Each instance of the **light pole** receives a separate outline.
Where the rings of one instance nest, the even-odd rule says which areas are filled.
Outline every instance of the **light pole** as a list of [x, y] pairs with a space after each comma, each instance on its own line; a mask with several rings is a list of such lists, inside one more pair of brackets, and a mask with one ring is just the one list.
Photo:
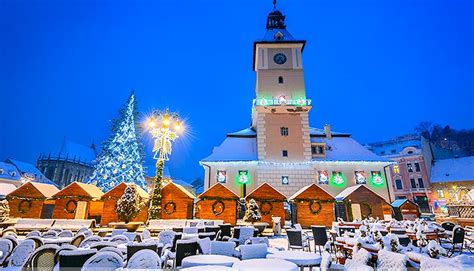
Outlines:
[[175, 113], [170, 113], [167, 108], [165, 111], [154, 111], [147, 122], [148, 129], [154, 140], [153, 153], [154, 151], [154, 159], [156, 159], [156, 174], [149, 207], [149, 219], [157, 219], [161, 218], [161, 202], [162, 198], [161, 191], [163, 175], [164, 162], [168, 160], [172, 150], [172, 143], [177, 139], [179, 135], [184, 129], [182, 121], [179, 119], [179, 115]]

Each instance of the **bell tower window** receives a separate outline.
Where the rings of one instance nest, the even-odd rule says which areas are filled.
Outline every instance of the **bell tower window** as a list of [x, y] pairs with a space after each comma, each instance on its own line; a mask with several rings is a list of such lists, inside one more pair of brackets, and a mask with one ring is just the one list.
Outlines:
[[284, 83], [284, 79], [283, 76], [279, 76], [278, 78], [278, 82], [279, 84], [283, 84]]

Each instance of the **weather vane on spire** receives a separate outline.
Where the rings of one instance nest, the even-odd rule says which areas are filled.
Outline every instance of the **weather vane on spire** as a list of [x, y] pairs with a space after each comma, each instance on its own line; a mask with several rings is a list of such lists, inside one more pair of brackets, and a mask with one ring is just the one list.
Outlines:
[[275, 0], [273, 0], [273, 5], [275, 10], [276, 9], [276, 5], [277, 1]]

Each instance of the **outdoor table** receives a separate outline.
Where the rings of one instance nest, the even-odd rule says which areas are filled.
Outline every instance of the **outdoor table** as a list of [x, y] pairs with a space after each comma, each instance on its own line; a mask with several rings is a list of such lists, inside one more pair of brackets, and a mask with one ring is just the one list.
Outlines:
[[206, 265], [204, 266], [198, 266], [180, 269], [180, 271], [238, 271], [237, 269], [229, 267], [223, 266], [210, 265]]
[[71, 242], [73, 238], [71, 237], [61, 237], [57, 238], [42, 238], [43, 244], [53, 244], [60, 245], [64, 244], [71, 243]]
[[298, 271], [298, 266], [291, 262], [285, 260], [277, 259], [252, 259], [248, 260], [244, 260], [235, 263], [232, 267], [240, 271]]
[[268, 254], [266, 257], [270, 259], [279, 259], [288, 261], [293, 263], [300, 267], [301, 270], [304, 270], [304, 267], [312, 267], [317, 266], [320, 264], [322, 256], [313, 253], [301, 251], [279, 251], [271, 254]]
[[238, 258], [230, 257], [231, 256], [217, 255], [192, 255], [194, 256], [189, 256], [184, 258], [182, 261], [182, 265], [180, 265], [184, 268], [189, 267], [199, 266], [212, 265], [232, 267], [233, 264], [240, 261]]

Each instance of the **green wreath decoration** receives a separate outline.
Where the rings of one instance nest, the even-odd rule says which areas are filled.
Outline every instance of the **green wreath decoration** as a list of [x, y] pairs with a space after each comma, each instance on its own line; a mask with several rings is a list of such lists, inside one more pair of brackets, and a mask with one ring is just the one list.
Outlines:
[[223, 213], [225, 209], [225, 205], [223, 201], [221, 200], [216, 200], [212, 205], [212, 211], [215, 216], [218, 216]]
[[68, 201], [65, 205], [64, 209], [67, 213], [71, 214], [75, 213], [75, 212], [77, 208], [77, 201], [72, 199]]
[[176, 212], [176, 204], [172, 201], [170, 201], [165, 204], [163, 210], [164, 208], [164, 212], [168, 215], [170, 215]]
[[[320, 201], [318, 200], [313, 200], [311, 201], [310, 202], [309, 206], [310, 212], [314, 215], [316, 215], [320, 213], [322, 209], [322, 206]], [[318, 205], [317, 209], [314, 208], [314, 204], [317, 204]]]
[[367, 215], [367, 217], [370, 217], [372, 214], [372, 208], [370, 204], [366, 201], [364, 201], [359, 204], [362, 206], [366, 206], [368, 208], [369, 212]]
[[18, 211], [21, 213], [25, 213], [29, 211], [30, 211], [32, 203], [32, 201], [30, 200], [23, 200], [19, 202], [18, 207]]
[[[273, 208], [273, 206], [271, 202], [267, 201], [261, 201], [260, 208], [261, 213], [262, 215], [266, 215], [270, 214]], [[265, 205], [267, 205], [270, 207], [266, 208], [262, 207]]]

